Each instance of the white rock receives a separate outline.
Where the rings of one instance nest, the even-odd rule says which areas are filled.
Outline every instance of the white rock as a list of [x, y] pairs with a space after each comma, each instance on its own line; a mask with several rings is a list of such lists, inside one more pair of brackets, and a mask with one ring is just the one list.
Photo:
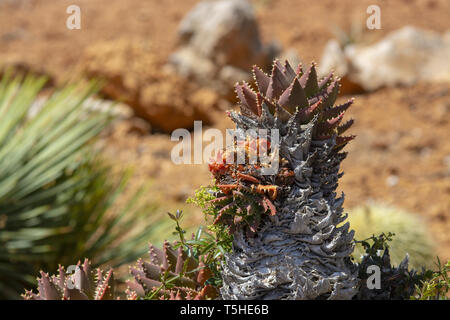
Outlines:
[[418, 81], [441, 82], [450, 82], [450, 31], [443, 35], [435, 32], [422, 30], [408, 26], [389, 34], [384, 39], [370, 46], [354, 44], [346, 46], [343, 50], [335, 40], [329, 42], [326, 47], [322, 59], [320, 73], [324, 74], [328, 70], [335, 69], [340, 76], [347, 76], [350, 80], [359, 84], [366, 90], [374, 90], [385, 86], [412, 85]]

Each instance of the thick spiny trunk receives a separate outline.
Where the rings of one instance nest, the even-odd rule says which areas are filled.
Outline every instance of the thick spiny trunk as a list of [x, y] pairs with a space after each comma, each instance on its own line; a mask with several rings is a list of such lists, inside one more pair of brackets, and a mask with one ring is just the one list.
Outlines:
[[333, 106], [339, 91], [339, 81], [331, 75], [318, 81], [314, 63], [305, 71], [300, 65], [295, 71], [287, 61], [284, 65], [275, 60], [271, 75], [265, 74], [260, 68], [254, 67], [255, 91], [246, 83], [235, 86], [240, 103], [241, 113], [231, 111], [230, 115], [238, 129], [277, 129], [280, 135], [279, 152], [280, 159], [288, 161], [290, 170], [294, 171], [295, 181], [278, 185], [285, 192], [275, 200], [276, 216], [263, 216], [263, 222], [255, 237], [247, 237], [244, 229], [239, 229], [235, 232], [232, 252], [227, 255], [224, 263], [222, 296], [226, 299], [351, 299], [358, 291], [357, 269], [349, 259], [353, 249], [353, 232], [349, 232], [349, 223], [342, 224], [346, 218], [342, 210], [343, 197], [336, 198], [340, 162], [346, 157], [340, 151], [354, 136], [340, 136], [353, 124], [352, 119], [341, 126], [340, 121], [353, 100], [338, 106]]
[[[350, 261], [349, 257], [353, 250], [353, 231], [348, 233], [349, 223], [337, 228], [346, 218], [342, 213], [343, 196], [336, 199], [335, 189], [337, 185], [339, 165], [345, 155], [333, 152], [334, 139], [309, 143], [310, 136], [307, 131], [299, 134], [295, 142], [289, 148], [303, 144], [303, 148], [297, 148], [296, 154], [284, 155], [289, 157], [296, 176], [296, 181], [290, 188], [288, 195], [276, 202], [277, 215], [264, 218], [263, 226], [255, 238], [247, 238], [243, 230], [237, 231], [233, 244], [233, 252], [226, 257], [223, 273], [223, 287], [221, 291], [223, 299], [351, 299], [357, 292], [357, 278], [356, 269]], [[301, 159], [295, 157], [301, 154], [305, 155]]]

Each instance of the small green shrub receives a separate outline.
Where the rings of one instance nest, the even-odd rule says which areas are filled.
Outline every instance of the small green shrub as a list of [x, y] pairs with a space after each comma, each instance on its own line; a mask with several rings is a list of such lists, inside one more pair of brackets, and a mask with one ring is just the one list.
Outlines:
[[[216, 224], [210, 224], [206, 227], [209, 232], [202, 233], [207, 237], [202, 239], [201, 243], [208, 249], [208, 257], [221, 260], [225, 252], [231, 252], [233, 237], [226, 226], [222, 224], [214, 225]], [[219, 214], [219, 208], [211, 204], [211, 201], [215, 199], [215, 194], [219, 189], [215, 186], [211, 186], [205, 187], [203, 186], [195, 191], [195, 195], [187, 200], [187, 203], [196, 205], [202, 209], [204, 214], [205, 220], [208, 224], [210, 220]], [[200, 244], [200, 251], [202, 247]], [[208, 242], [208, 245], [204, 242]], [[205, 254], [206, 252], [201, 253]]]
[[[186, 239], [184, 235], [187, 232], [181, 227], [180, 223], [183, 216], [181, 211], [177, 210], [175, 215], [169, 213], [169, 217], [176, 222], [176, 231], [173, 232], [179, 236], [178, 244], [174, 248], [182, 247], [189, 257], [191, 256], [197, 259], [202, 258], [205, 265], [213, 272], [213, 276], [209, 280], [207, 284], [210, 284], [218, 288], [222, 285], [221, 270], [221, 266], [225, 253], [231, 250], [231, 239], [228, 233], [219, 231], [212, 225], [207, 227], [207, 231], [203, 226], [200, 226], [190, 239]], [[187, 201], [193, 203], [202, 203], [202, 200], [207, 193], [205, 193], [206, 189], [202, 187], [196, 191], [196, 201], [193, 197]]]
[[[365, 239], [377, 234], [386, 233], [394, 233], [395, 235], [390, 246], [390, 254], [393, 265], [398, 265], [408, 252], [411, 267], [419, 270], [423, 267], [430, 267], [435, 256], [433, 243], [429, 236], [429, 232], [420, 218], [395, 208], [375, 204], [352, 209], [349, 213], [349, 220], [351, 229], [355, 230], [355, 239]], [[364, 252], [364, 249], [359, 242], [356, 246], [353, 255], [357, 261]]]
[[444, 265], [442, 265], [438, 257], [436, 265], [437, 265], [437, 271], [427, 270], [422, 273], [421, 278], [420, 284], [416, 286], [416, 290], [415, 294], [411, 296], [410, 300], [448, 300], [448, 297], [450, 289], [450, 260]]

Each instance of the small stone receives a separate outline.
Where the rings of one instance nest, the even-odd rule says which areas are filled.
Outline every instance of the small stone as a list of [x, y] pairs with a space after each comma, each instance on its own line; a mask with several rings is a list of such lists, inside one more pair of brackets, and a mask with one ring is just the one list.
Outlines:
[[397, 185], [399, 181], [399, 177], [395, 175], [391, 175], [387, 178], [386, 182], [389, 187], [393, 187]]

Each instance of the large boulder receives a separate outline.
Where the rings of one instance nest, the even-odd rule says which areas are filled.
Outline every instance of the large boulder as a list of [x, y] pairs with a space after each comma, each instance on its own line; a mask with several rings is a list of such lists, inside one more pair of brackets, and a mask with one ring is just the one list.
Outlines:
[[178, 32], [179, 40], [178, 50], [169, 57], [170, 64], [181, 75], [195, 79], [199, 83], [212, 87], [217, 91], [223, 94], [229, 93], [235, 82], [251, 78], [248, 71], [255, 64], [268, 67], [279, 50], [276, 44], [263, 45], [260, 39], [258, 27], [252, 7], [246, 0], [216, 0], [214, 1], [203, 1], [197, 4], [184, 18], [180, 23]]
[[420, 81], [433, 82], [450, 82], [450, 31], [442, 35], [435, 32], [421, 30], [413, 27], [407, 26], [389, 34], [382, 40], [372, 45], [358, 44], [352, 44], [342, 47], [336, 40], [332, 40], [326, 45], [320, 66], [319, 73], [324, 75], [333, 68], [337, 74], [351, 83], [356, 83], [365, 90], [369, 91], [387, 86], [412, 85]]

